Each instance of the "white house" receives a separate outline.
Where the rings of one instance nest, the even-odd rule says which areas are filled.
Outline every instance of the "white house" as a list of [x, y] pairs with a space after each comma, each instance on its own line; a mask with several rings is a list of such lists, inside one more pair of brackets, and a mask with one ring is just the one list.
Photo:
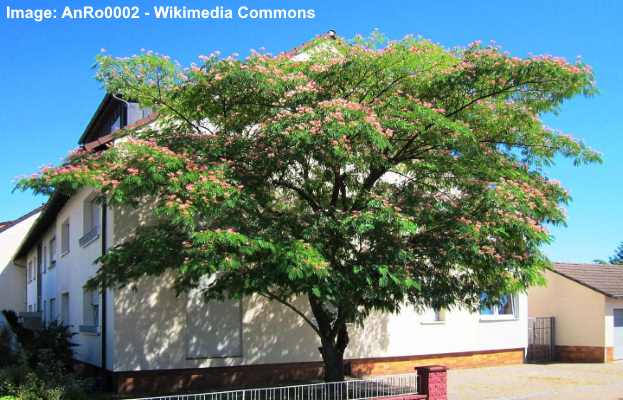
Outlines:
[[27, 310], [26, 301], [26, 281], [32, 277], [33, 271], [27, 271], [24, 265], [18, 265], [14, 262], [13, 257], [17, 248], [22, 241], [39, 214], [40, 207], [18, 218], [10, 221], [0, 222], [0, 310], [12, 310], [18, 312], [23, 312]]
[[[124, 240], [143, 217], [144, 210], [103, 208], [92, 200], [93, 192], [85, 189], [69, 198], [58, 195], [52, 197], [18, 251], [16, 259], [28, 265], [42, 265], [41, 303], [36, 306], [42, 310], [46, 321], [59, 319], [77, 333], [74, 339], [77, 344], [76, 360], [106, 371], [118, 392], [165, 391], [212, 386], [253, 385], [320, 376], [322, 367], [318, 338], [299, 316], [284, 306], [256, 297], [235, 301], [205, 303], [198, 301], [192, 293], [175, 297], [170, 277], [150, 278], [121, 290], [107, 290], [103, 293], [85, 291], [82, 286], [97, 270], [94, 260], [108, 248]], [[370, 316], [363, 330], [353, 326], [346, 358], [353, 375], [411, 372], [416, 365], [437, 364], [458, 367], [522, 363], [527, 342], [527, 296], [509, 296], [500, 306], [482, 310], [482, 314], [456, 309], [420, 313], [408, 308], [396, 315], [380, 314]], [[114, 141], [109, 132], [127, 125], [138, 125], [152, 121], [145, 111], [107, 96], [96, 112], [79, 143], [92, 152], [104, 145]], [[39, 284], [35, 281], [28, 284], [28, 305], [38, 304], [35, 288]]]

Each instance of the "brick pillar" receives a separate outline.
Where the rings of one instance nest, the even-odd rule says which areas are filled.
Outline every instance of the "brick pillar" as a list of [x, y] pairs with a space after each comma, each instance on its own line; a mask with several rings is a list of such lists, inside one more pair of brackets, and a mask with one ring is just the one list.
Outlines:
[[418, 391], [420, 394], [424, 394], [428, 396], [428, 400], [447, 400], [447, 368], [444, 366], [434, 366], [424, 366], [416, 368], [418, 376]]

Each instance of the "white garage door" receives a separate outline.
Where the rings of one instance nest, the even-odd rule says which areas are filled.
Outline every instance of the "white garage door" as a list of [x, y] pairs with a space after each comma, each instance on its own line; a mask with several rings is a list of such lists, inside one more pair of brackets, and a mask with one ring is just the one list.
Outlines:
[[613, 309], [614, 319], [614, 359], [623, 359], [623, 309]]

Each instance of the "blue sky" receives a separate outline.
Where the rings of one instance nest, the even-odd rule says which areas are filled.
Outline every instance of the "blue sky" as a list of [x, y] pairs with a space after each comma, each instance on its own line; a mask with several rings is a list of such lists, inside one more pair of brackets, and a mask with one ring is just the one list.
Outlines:
[[[549, 125], [567, 131], [603, 153], [604, 164], [577, 168], [564, 159], [548, 171], [550, 176], [561, 181], [571, 192], [574, 200], [568, 209], [568, 227], [553, 229], [556, 241], [544, 250], [553, 260], [585, 262], [610, 256], [623, 237], [622, 225], [623, 119], [623, 53], [621, 20], [623, 1], [517, 1], [497, 2], [475, 1], [332, 1], [280, 0], [250, 1], [177, 0], [116, 2], [100, 1], [0, 0], [0, 127], [2, 167], [0, 171], [0, 221], [17, 217], [45, 201], [28, 193], [11, 193], [16, 176], [34, 172], [42, 165], [59, 162], [67, 152], [76, 146], [77, 140], [103, 95], [100, 85], [94, 80], [93, 57], [104, 47], [113, 55], [133, 55], [143, 48], [170, 55], [185, 64], [195, 61], [197, 55], [219, 50], [225, 54], [263, 48], [275, 53], [294, 47], [316, 35], [333, 29], [346, 38], [378, 28], [391, 38], [400, 38], [407, 34], [419, 34], [447, 46], [464, 45], [474, 40], [495, 41], [515, 55], [552, 54], [573, 60], [578, 54], [595, 69], [600, 95], [589, 99], [579, 98], [565, 104], [559, 115], [544, 118]], [[182, 5], [211, 8], [221, 6], [235, 9], [242, 5], [264, 8], [314, 8], [317, 17], [310, 20], [278, 21], [223, 20], [193, 21], [168, 21], [149, 19], [129, 21], [83, 21], [53, 20], [41, 23], [7, 20], [4, 14], [6, 6], [19, 7], [58, 8], [61, 3], [69, 6], [123, 4], [149, 9], [155, 5]]]

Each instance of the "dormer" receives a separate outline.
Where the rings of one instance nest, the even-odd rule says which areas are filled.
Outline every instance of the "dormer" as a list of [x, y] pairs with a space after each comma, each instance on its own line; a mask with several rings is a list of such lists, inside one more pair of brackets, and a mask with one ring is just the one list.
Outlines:
[[124, 100], [111, 95], [107, 94], [101, 102], [79, 140], [79, 144], [83, 145], [94, 141], [145, 118], [151, 114], [151, 109], [141, 108], [137, 103]]

